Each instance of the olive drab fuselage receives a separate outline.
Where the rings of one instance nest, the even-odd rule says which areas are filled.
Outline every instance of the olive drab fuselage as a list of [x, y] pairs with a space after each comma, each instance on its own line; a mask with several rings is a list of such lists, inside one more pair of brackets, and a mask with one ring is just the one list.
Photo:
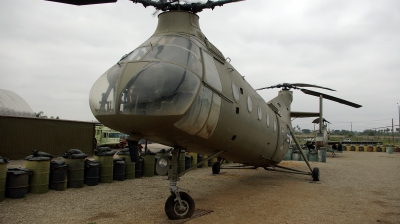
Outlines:
[[169, 11], [159, 15], [158, 26], [153, 36], [133, 51], [126, 55], [97, 80], [90, 92], [90, 106], [93, 113], [100, 122], [109, 127], [128, 134], [130, 138], [137, 141], [144, 138], [163, 144], [207, 155], [224, 150], [220, 157], [243, 164], [264, 167], [277, 164], [284, 158], [292, 139], [288, 127], [291, 127], [290, 110], [292, 99], [292, 92], [287, 90], [280, 91], [277, 97], [266, 103], [236, 70], [216, 47], [210, 43], [200, 29], [198, 15], [183, 11]]

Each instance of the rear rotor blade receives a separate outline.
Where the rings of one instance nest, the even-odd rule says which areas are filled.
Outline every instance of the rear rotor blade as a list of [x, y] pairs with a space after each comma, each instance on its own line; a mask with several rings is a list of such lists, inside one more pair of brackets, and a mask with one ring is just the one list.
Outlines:
[[256, 91], [266, 89], [276, 88], [279, 86], [272, 86], [268, 87], [265, 87], [257, 89], [256, 90]]
[[315, 85], [302, 83], [295, 83], [291, 84], [292, 86], [301, 87], [311, 87], [324, 89], [332, 91], [336, 91], [336, 90], [325, 87]]
[[321, 93], [305, 89], [299, 89], [304, 93], [310, 95], [317, 96], [317, 97], [321, 96], [325, 99], [326, 99], [337, 102], [343, 104], [353, 107], [358, 108], [362, 107], [362, 106], [345, 100], [328, 95]]

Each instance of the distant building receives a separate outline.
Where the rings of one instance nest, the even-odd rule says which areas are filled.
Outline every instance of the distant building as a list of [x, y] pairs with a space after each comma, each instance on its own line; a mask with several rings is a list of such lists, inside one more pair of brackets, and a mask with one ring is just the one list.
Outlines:
[[70, 121], [66, 120], [37, 118], [35, 114], [27, 102], [14, 92], [2, 89], [0, 89], [0, 156], [12, 159], [22, 159], [31, 154], [33, 150], [43, 151], [51, 154], [55, 157], [61, 156], [65, 152], [70, 149], [79, 149], [87, 154], [92, 154], [94, 147], [94, 122]]
[[0, 89], [0, 115], [3, 116], [7, 116], [28, 117], [35, 117], [35, 114], [31, 108], [24, 99], [15, 93], [11, 91], [2, 89]]

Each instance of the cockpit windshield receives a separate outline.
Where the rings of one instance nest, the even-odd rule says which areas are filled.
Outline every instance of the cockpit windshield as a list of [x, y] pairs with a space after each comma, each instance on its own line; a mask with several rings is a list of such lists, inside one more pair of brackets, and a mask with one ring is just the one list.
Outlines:
[[152, 62], [141, 70], [125, 87], [119, 99], [120, 113], [124, 114], [139, 115], [179, 115], [185, 113], [191, 104], [200, 86], [200, 79], [190, 71], [180, 66], [168, 63], [160, 62]]
[[179, 36], [163, 36], [155, 48], [154, 46], [150, 51], [142, 60], [160, 60], [174, 62], [184, 65], [192, 70], [200, 77], [202, 76], [202, 66], [200, 53], [200, 49], [194, 43], [187, 39]]

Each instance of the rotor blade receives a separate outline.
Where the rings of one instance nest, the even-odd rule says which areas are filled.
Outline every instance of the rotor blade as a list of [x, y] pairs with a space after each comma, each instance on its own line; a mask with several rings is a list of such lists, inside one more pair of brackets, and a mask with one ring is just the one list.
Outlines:
[[260, 90], [267, 89], [275, 88], [277, 86], [271, 86], [269, 87], [265, 87], [257, 89], [256, 90], [256, 91]]
[[294, 84], [290, 84], [297, 87], [311, 87], [324, 89], [332, 91], [337, 91], [326, 87], [324, 87], [315, 85], [302, 83], [292, 83]]
[[217, 6], [223, 6], [224, 4], [237, 2], [244, 1], [246, 0], [227, 0], [213, 1], [209, 0], [205, 3], [195, 3], [189, 4], [192, 9], [192, 11], [196, 13], [196, 12], [200, 12], [204, 9], [207, 8], [214, 9], [216, 5]]
[[328, 95], [321, 93], [305, 89], [299, 89], [304, 93], [310, 95], [317, 96], [317, 97], [321, 96], [325, 99], [326, 99], [337, 102], [343, 104], [353, 107], [358, 108], [362, 107], [362, 106], [345, 100]]
[[116, 0], [46, 0], [44, 1], [49, 1], [61, 3], [76, 5], [86, 5], [97, 4], [110, 3], [114, 3], [118, 1]]

